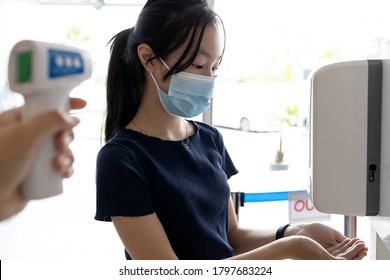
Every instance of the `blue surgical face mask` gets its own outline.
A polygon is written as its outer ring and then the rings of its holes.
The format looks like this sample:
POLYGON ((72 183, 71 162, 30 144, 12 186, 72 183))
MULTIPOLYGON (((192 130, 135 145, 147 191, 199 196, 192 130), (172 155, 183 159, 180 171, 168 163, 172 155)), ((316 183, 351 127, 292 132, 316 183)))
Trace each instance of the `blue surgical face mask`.
MULTIPOLYGON (((163 107, 168 114, 189 118, 199 115, 209 107, 213 94, 215 79, 215 77, 211 77, 184 72, 180 72, 171 76, 171 81, 169 87, 168 93, 165 93, 158 85, 152 74, 151 75, 158 89, 158 94, 163 107)), ((169 71, 170 69, 161 58, 160 60, 169 71)))

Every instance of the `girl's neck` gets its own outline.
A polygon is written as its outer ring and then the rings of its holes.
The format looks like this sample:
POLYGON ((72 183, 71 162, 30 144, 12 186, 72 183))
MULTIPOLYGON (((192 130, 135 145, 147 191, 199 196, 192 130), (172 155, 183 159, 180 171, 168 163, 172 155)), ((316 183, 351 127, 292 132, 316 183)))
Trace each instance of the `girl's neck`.
POLYGON ((172 116, 167 113, 162 107, 160 103, 155 106, 150 106, 152 104, 150 102, 146 103, 142 103, 137 113, 130 123, 127 126, 128 129, 134 130, 146 135, 156 137, 165 140, 176 141, 185 139, 189 136, 193 134, 193 127, 191 123, 182 118, 178 116, 172 116), (148 106, 144 105, 148 103, 148 106))
POLYGON ((128 124, 127 128, 132 129, 144 134, 166 140, 176 141, 185 139, 194 133, 194 128, 192 124, 181 117, 168 114, 162 106, 161 102, 158 95, 155 83, 148 77, 145 85, 143 97, 139 108, 133 120, 128 124))

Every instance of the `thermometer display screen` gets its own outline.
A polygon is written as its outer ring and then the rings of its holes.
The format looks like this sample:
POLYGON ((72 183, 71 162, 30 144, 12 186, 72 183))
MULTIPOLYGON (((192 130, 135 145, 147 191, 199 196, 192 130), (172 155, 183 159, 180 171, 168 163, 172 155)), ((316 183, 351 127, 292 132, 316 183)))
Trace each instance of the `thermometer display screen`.
POLYGON ((33 56, 31 51, 27 51, 29 52, 20 52, 17 56, 17 73, 16 77, 17 79, 17 83, 23 84, 29 82, 31 82, 32 78, 32 58, 33 56))

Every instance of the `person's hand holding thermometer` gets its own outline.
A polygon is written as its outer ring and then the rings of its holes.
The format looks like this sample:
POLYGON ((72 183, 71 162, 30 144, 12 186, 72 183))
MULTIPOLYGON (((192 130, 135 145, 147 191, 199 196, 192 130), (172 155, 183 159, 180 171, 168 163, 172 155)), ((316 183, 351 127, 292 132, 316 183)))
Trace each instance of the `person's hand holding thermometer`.
MULTIPOLYGON (((25 40, 16 44, 12 50, 10 55, 8 72, 10 89, 15 92, 21 93, 25 99, 25 103, 22 114, 23 118, 29 118, 33 117, 39 113, 52 110, 58 110, 67 113, 69 109, 69 94, 72 89, 91 76, 92 68, 92 63, 90 55, 85 51, 75 48, 67 46, 34 41, 25 40)), ((22 185, 22 189, 26 200, 44 198, 56 195, 62 193, 63 186, 62 183, 63 176, 57 172, 53 166, 53 159, 56 153, 54 134, 50 137, 39 146, 33 166, 27 178, 22 185)))

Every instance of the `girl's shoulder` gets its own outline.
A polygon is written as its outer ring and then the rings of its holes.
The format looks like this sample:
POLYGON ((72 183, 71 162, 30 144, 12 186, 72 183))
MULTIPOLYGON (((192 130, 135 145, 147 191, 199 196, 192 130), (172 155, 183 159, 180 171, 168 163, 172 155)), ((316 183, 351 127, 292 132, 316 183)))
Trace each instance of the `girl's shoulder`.
POLYGON ((195 126, 198 133, 205 133, 217 135, 218 135, 219 137, 220 133, 216 127, 210 124, 204 122, 198 121, 192 121, 195 126))

